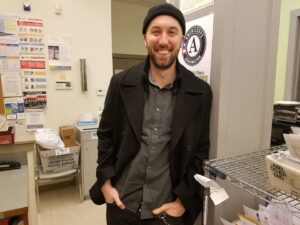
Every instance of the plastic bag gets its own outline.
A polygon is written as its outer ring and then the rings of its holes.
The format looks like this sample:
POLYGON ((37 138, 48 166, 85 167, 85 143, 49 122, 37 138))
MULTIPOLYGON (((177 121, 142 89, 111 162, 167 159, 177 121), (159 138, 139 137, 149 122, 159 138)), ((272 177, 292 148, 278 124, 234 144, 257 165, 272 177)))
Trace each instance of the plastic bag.
POLYGON ((42 147, 42 148, 49 149, 53 149, 60 148, 60 149, 65 147, 63 142, 56 132, 50 129, 44 128, 46 129, 38 129, 35 133, 36 143, 42 147))

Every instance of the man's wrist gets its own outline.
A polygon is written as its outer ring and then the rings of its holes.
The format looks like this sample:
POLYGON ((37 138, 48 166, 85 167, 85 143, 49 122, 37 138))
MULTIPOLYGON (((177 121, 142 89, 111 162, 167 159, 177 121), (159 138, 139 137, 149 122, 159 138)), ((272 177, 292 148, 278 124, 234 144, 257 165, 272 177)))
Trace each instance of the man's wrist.
POLYGON ((111 182, 111 180, 109 179, 105 181, 101 187, 101 190, 102 192, 112 187, 111 182))

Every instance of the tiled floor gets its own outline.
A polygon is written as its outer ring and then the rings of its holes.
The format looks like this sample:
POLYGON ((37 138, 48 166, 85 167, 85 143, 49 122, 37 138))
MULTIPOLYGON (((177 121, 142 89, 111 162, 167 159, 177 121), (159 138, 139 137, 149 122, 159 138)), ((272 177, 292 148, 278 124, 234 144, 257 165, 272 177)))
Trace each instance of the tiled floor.
POLYGON ((38 217, 39 222, 38 225, 84 225, 82 224, 91 225, 106 225, 105 213, 106 209, 105 205, 98 206, 92 203, 91 200, 80 201, 77 186, 66 186, 55 189, 41 192, 40 195, 40 213, 38 217))

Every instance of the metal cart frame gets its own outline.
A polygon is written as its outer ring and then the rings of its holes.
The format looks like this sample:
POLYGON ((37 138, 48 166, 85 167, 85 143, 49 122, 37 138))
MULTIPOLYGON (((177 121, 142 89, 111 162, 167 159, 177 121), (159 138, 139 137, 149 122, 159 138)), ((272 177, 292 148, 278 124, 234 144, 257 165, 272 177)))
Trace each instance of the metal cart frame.
MULTIPOLYGON (((268 179, 267 170, 265 160, 265 156, 272 153, 278 152, 278 150, 286 150, 285 144, 280 146, 276 146, 269 149, 250 153, 242 154, 224 158, 209 160, 204 163, 204 169, 206 177, 218 177, 222 179, 226 179, 229 183, 257 197, 262 200, 267 204, 272 204, 284 212, 297 217, 300 218, 300 197, 283 192, 272 187, 268 179)), ((206 195, 204 199, 203 225, 207 225, 207 212, 208 196, 206 195)))

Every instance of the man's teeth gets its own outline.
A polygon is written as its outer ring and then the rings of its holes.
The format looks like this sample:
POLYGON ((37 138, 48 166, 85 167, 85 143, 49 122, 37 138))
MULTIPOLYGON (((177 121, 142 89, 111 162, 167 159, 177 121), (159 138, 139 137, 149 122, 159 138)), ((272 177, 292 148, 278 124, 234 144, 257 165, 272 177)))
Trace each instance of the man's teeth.
POLYGON ((164 54, 166 54, 170 51, 166 50, 159 50, 159 53, 164 54))

